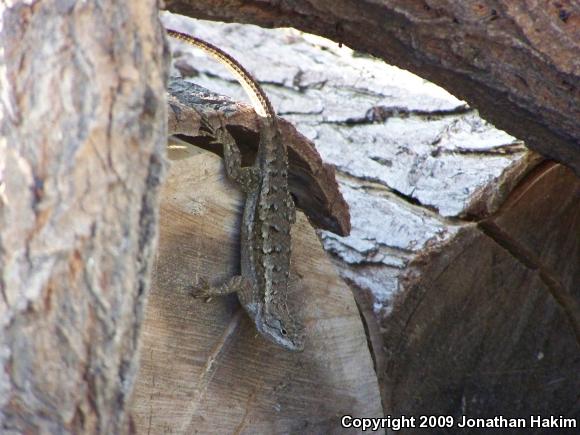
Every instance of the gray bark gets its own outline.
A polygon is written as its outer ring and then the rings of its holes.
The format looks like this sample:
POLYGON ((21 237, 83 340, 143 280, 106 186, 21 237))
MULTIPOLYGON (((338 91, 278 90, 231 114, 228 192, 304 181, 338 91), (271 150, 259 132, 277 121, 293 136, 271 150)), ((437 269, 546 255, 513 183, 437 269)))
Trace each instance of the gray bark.
POLYGON ((165 70, 166 52, 158 19, 156 2, 116 2, 105 0, 94 2, 10 2, 2 7, 0 43, 0 228, 0 433, 119 433, 129 429, 126 424, 127 402, 135 378, 139 335, 157 235, 157 205, 166 137, 165 70))
POLYGON ((580 4, 576 0, 553 2, 499 0, 457 1, 440 0, 418 1, 396 0, 307 0, 289 1, 267 0, 258 1, 168 0, 165 5, 169 11, 197 18, 252 23, 267 27, 293 27, 343 43, 354 49, 374 55, 392 64, 404 68, 440 85, 478 110, 484 118, 496 126, 525 141, 530 148, 571 167, 580 174, 580 90, 580 49, 578 34, 580 4))
MULTIPOLYGON (((335 165, 340 188, 351 209, 352 231, 348 238, 322 232, 322 240, 344 279, 350 284, 365 319, 387 415, 441 414, 479 417, 499 414, 526 417, 532 414, 579 416, 573 405, 578 389, 580 313, 578 287, 580 205, 579 180, 569 169, 526 150, 521 142, 484 122, 474 110, 431 84, 379 62, 287 30, 268 31, 251 26, 219 24, 170 18, 169 25, 203 37, 232 53, 261 80, 280 115, 294 122, 299 130, 314 141, 325 162, 335 165)), ((233 85, 228 74, 199 54, 182 50, 175 63, 177 69, 209 89, 243 98, 243 92, 233 85)))

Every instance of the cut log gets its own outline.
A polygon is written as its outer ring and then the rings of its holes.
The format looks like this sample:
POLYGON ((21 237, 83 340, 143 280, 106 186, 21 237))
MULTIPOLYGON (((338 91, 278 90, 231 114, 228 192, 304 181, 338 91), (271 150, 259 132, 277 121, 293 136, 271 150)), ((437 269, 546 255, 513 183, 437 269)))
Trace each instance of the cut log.
MULTIPOLYGON (((573 417, 578 383, 571 375, 579 370, 575 335, 579 242, 576 181, 572 173, 526 150, 520 141, 488 125, 462 103, 431 84, 375 60, 350 54, 348 50, 289 30, 269 31, 250 26, 187 21, 183 28, 234 52, 263 82, 277 109, 314 141, 325 161, 336 166, 341 191, 350 205, 353 231, 345 239, 322 231, 323 242, 343 278, 351 285, 365 319, 387 415, 449 414, 454 416, 519 415, 548 412, 573 417), (519 192, 529 192, 514 205, 519 192), (533 194, 533 185, 544 186, 533 194), (423 296, 426 302, 414 305, 423 296), (541 275, 533 270, 541 266, 541 275)), ((178 61, 195 66, 195 81, 222 93, 235 91, 227 76, 200 57, 183 52, 178 61)), ((176 17, 170 17, 172 26, 178 25, 176 17)))
MULTIPOLYGON (((223 157, 223 147, 203 146, 203 137, 199 134, 201 112, 217 127, 225 127, 232 134, 241 152, 243 165, 251 165, 255 158, 258 146, 259 128, 258 115, 251 107, 215 93, 179 78, 171 78, 169 84, 169 123, 168 133, 190 143, 194 142, 204 148, 223 157)), ((350 217, 348 207, 338 188, 334 168, 324 163, 311 141, 298 132, 292 124, 282 118, 278 118, 279 127, 288 149, 289 171, 289 188, 296 204, 306 215, 314 226, 344 236, 350 232, 350 217)))
POLYGON ((329 38, 357 50, 371 54, 415 73, 441 86, 479 110, 483 117, 498 127, 525 141, 530 148, 571 167, 580 175, 580 47, 580 7, 577 1, 543 2, 534 1, 490 0, 452 2, 446 0, 416 1, 390 0, 342 0, 320 1, 302 0, 281 3, 273 0, 254 1, 168 0, 165 4, 169 11, 196 18, 251 23, 267 27, 292 27, 329 38))
POLYGON ((176 432, 269 434, 278 433, 341 433, 340 415, 381 416, 382 410, 376 377, 360 317, 351 292, 338 277, 312 229, 300 212, 292 231, 293 240, 291 301, 307 328, 307 343, 304 353, 292 353, 281 349, 260 337, 234 295, 205 301, 191 297, 191 289, 197 275, 218 283, 239 272, 239 231, 243 198, 236 186, 226 180, 221 159, 204 151, 173 161, 162 195, 160 240, 153 287, 146 313, 140 373, 133 402, 134 419, 138 433, 176 432))
MULTIPOLYGON (((380 322, 388 361, 385 365, 383 391, 386 409, 396 415, 452 415, 458 420, 462 415, 476 418, 499 415, 529 419, 529 415, 558 416, 580 419, 580 411, 577 400, 580 387, 580 182, 571 170, 560 165, 547 164, 538 168, 524 180, 494 217, 462 230, 453 241, 417 257, 410 266, 391 314, 380 322)), ((473 433, 467 427, 463 433, 473 433)))

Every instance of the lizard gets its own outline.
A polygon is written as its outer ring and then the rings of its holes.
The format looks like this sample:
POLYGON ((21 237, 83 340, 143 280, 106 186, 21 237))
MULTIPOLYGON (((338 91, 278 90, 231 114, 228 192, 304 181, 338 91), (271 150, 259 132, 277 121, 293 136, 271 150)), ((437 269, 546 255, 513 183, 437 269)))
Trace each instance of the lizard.
POLYGON ((296 218, 295 206, 288 187, 288 159, 286 145, 281 137, 276 114, 270 101, 256 79, 234 58, 219 48, 199 38, 170 29, 166 29, 169 36, 203 50, 228 68, 247 93, 259 118, 260 132, 258 152, 252 166, 242 167, 240 150, 232 137, 224 127, 215 130, 202 118, 202 129, 204 134, 213 139, 212 143, 223 146, 226 175, 240 186, 246 195, 241 228, 241 273, 218 286, 211 286, 203 279, 199 279, 199 284, 194 286, 194 296, 207 297, 236 293, 240 302, 253 321, 258 331, 267 339, 288 350, 301 351, 304 347, 303 327, 295 316, 290 311, 287 300, 290 271, 291 241, 290 229, 296 218))

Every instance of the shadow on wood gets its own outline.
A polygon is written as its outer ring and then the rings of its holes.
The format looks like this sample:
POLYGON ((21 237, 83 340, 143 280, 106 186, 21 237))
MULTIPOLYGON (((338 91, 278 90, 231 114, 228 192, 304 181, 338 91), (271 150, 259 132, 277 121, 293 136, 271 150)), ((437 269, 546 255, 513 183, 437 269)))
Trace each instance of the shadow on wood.
POLYGON ((217 283, 239 272, 239 229, 242 207, 242 194, 225 177, 220 159, 206 151, 193 155, 183 153, 180 160, 173 161, 162 197, 160 239, 153 285, 143 329, 141 366, 133 402, 133 415, 138 433, 279 433, 301 432, 312 433, 340 433, 340 415, 382 416, 378 385, 361 320, 350 290, 338 277, 313 230, 300 212, 293 230, 292 273, 295 277, 290 297, 299 308, 307 330, 306 350, 302 353, 289 353, 267 342, 260 336, 234 296, 205 301, 192 298, 189 291, 197 273, 217 283))
POLYGON ((512 193, 495 215, 475 225, 464 227, 451 242, 428 251, 413 261, 391 314, 381 321, 384 343, 387 352, 383 370, 385 381, 381 386, 386 412, 398 415, 444 415, 476 417, 504 416, 529 419, 529 415, 579 417, 578 396, 580 389, 580 303, 580 181, 569 168, 548 161, 532 171, 512 193))

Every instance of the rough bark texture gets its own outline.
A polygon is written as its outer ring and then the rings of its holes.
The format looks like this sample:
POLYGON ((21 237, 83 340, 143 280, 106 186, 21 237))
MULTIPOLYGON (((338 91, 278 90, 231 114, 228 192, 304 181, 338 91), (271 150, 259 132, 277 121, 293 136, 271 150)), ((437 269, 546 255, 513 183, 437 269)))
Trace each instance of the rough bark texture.
MULTIPOLYGON (((474 226, 464 228, 453 241, 417 257, 410 266, 392 314, 381 321, 388 362, 385 366, 384 396, 386 409, 396 415, 423 414, 481 417, 500 415, 529 419, 529 415, 558 416, 580 419, 577 395, 580 390, 580 268, 580 179, 563 165, 545 164, 530 174, 515 191, 494 217, 480 223, 483 233, 474 226)), ((473 433, 472 429, 465 428, 462 433, 473 433)), ((423 433, 419 429, 407 433, 423 433)))
POLYGON ((337 0, 261 1, 168 0, 165 5, 170 11, 197 18, 254 23, 268 27, 290 26, 344 43, 354 49, 372 54, 390 63, 404 68, 442 86, 480 111, 483 117, 497 126, 525 141, 530 148, 571 167, 580 174, 580 54, 580 2, 573 0, 551 2, 499 0, 474 0, 455 2, 444 0, 337 0))
POLYGON ((292 231, 293 241, 290 300, 294 311, 306 325, 307 344, 304 353, 294 353, 283 350, 262 338, 234 295, 205 301, 191 297, 191 287, 197 273, 216 284, 239 272, 239 233, 244 196, 235 185, 226 179, 221 159, 205 151, 188 157, 181 149, 179 158, 172 163, 162 197, 159 247, 153 289, 148 303, 144 329, 141 368, 133 403, 133 412, 138 433, 205 433, 270 434, 306 433, 310 434, 353 433, 340 428, 340 416, 346 414, 377 417, 382 415, 379 389, 361 319, 350 290, 338 277, 313 230, 300 212, 292 231))
POLYGON ((156 239, 157 207, 166 131, 164 44, 155 2, 130 1, 121 3, 103 0, 95 2, 7 2, 0 6, 0 97, 0 432, 4 434, 35 433, 120 433, 127 429, 123 422, 136 371, 138 339, 156 239))
MULTIPOLYGON (((262 81, 278 112, 314 141, 325 162, 335 165, 340 188, 351 209, 352 231, 348 238, 320 232, 325 248, 332 255, 342 277, 350 284, 365 319, 387 415, 445 414, 475 416, 551 414, 577 418, 578 360, 578 291, 580 256, 578 178, 569 170, 526 150, 521 142, 483 122, 469 107, 432 85, 381 62, 355 55, 345 48, 287 30, 269 31, 250 26, 187 21, 180 28, 203 37, 236 55, 262 81)), ((242 94, 217 67, 195 53, 181 52, 175 64, 204 87, 243 98, 242 94)), ((171 27, 180 25, 176 17, 170 18, 171 27)))
MULTIPOLYGON (((242 165, 251 165, 256 156, 259 133, 258 115, 252 108, 178 78, 172 78, 169 83, 169 107, 168 134, 176 135, 184 141, 195 142, 204 148, 223 156, 223 147, 203 146, 203 139, 199 132, 201 112, 217 126, 225 126, 235 139, 242 154, 242 165)), ((296 204, 306 215, 315 227, 345 236, 350 232, 350 217, 348 207, 338 188, 333 167, 323 163, 312 142, 298 132, 294 126, 280 117, 278 123, 288 149, 289 165, 289 188, 296 204)))

